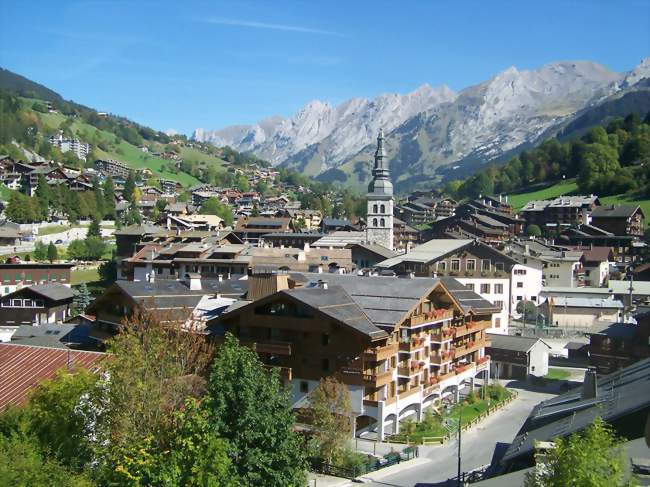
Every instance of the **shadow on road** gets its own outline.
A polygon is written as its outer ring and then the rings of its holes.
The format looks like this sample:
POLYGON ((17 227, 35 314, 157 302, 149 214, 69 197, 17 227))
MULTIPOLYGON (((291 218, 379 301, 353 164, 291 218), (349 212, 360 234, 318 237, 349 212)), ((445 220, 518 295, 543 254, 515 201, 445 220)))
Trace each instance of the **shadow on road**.
POLYGON ((580 382, 578 382, 567 380, 544 380, 536 382, 525 380, 512 380, 506 384, 506 387, 514 389, 526 390, 531 392, 535 392, 556 394, 560 394, 582 385, 580 382))

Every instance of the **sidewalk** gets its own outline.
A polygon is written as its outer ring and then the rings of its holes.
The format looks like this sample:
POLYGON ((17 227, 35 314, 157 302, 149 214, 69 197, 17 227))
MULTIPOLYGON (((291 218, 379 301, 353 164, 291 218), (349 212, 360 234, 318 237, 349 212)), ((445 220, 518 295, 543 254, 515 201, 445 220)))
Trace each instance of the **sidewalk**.
POLYGON ((350 487, 353 485, 353 481, 343 478, 308 472, 308 487, 350 487))
POLYGON ((384 478, 412 468, 422 466, 433 461, 430 459, 421 457, 401 462, 398 464, 378 470, 377 471, 365 474, 354 480, 364 483, 375 482, 384 478))

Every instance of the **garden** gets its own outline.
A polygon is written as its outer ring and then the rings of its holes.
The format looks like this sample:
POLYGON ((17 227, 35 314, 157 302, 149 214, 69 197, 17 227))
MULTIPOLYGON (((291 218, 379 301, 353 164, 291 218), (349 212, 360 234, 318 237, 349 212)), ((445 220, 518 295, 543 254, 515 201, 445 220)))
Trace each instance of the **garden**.
POLYGON ((422 421, 418 423, 411 419, 406 419, 400 423, 400 433, 389 437, 386 441, 392 442, 423 443, 423 439, 435 438, 441 441, 449 435, 449 430, 445 427, 445 423, 453 422, 456 427, 460 419, 462 427, 467 427, 478 419, 511 399, 514 393, 499 384, 495 384, 485 387, 485 397, 476 392, 469 393, 462 402, 451 407, 449 411, 442 414, 436 414, 431 408, 425 411, 422 421))

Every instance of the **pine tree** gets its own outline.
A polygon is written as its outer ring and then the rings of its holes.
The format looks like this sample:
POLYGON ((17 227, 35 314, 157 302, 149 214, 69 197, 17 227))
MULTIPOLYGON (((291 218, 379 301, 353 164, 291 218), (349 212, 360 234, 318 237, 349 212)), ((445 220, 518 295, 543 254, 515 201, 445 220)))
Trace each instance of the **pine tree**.
POLYGON ((102 220, 105 216, 105 198, 102 190, 99 183, 99 180, 95 177, 92 182, 95 201, 96 210, 97 218, 98 220, 102 220))
POLYGON ((87 238, 90 237, 101 237, 101 229, 100 224, 96 217, 93 217, 87 232, 87 238))
POLYGON ((134 203, 135 189, 136 188, 135 181, 135 176, 133 171, 130 171, 128 176, 125 182, 123 192, 123 198, 127 201, 134 203))
POLYGON ((52 192, 43 174, 39 174, 38 179, 38 185, 35 192, 35 195, 38 201, 39 209, 43 220, 47 220, 49 216, 50 210, 50 206, 52 198, 52 192))
POLYGON ((91 296, 86 284, 87 283, 82 283, 78 288, 74 300, 75 307, 78 313, 83 313, 90 303, 91 301, 91 296))
POLYGON ((56 247, 53 242, 50 242, 47 249, 47 257, 50 262, 55 262, 53 261, 58 260, 58 251, 56 247))
POLYGON ((116 218, 115 201, 114 183, 112 177, 109 175, 103 184, 104 207, 104 217, 115 219, 116 218))

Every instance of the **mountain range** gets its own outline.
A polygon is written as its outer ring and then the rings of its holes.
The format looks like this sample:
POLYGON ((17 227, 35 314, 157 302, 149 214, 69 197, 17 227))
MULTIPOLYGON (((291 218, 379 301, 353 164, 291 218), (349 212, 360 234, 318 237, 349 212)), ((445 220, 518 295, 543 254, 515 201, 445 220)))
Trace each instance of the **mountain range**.
POLYGON ((354 98, 335 106, 318 100, 310 102, 291 118, 272 116, 252 125, 239 125, 211 131, 196 128, 193 139, 252 153, 274 164, 294 169, 323 180, 338 180, 356 183, 364 183, 369 179, 374 140, 380 127, 385 130, 388 158, 394 182, 402 189, 423 186, 449 179, 464 177, 487 163, 497 162, 546 138, 558 134, 587 111, 621 98, 631 92, 641 92, 643 96, 635 98, 635 109, 642 111, 650 109, 650 56, 629 72, 617 73, 590 61, 573 61, 552 63, 533 70, 521 70, 511 67, 484 82, 456 92, 446 86, 432 87, 426 84, 407 94, 383 94, 374 99, 354 98))

